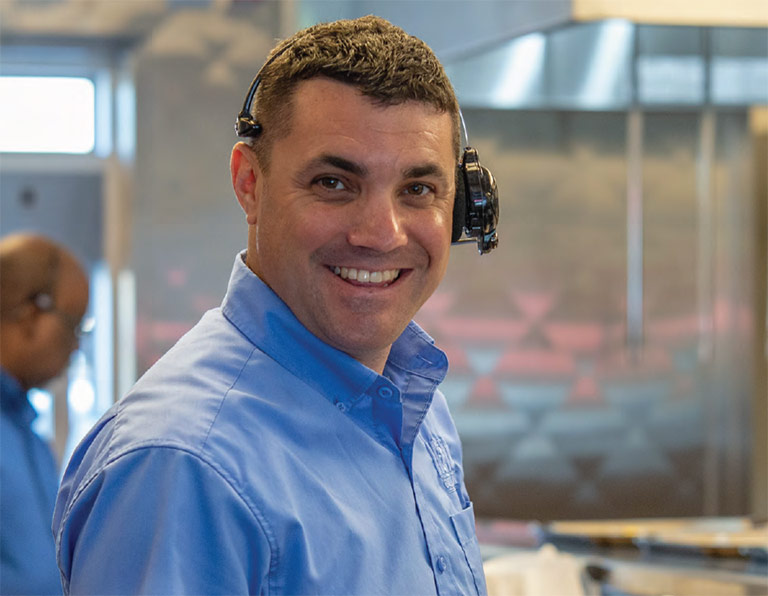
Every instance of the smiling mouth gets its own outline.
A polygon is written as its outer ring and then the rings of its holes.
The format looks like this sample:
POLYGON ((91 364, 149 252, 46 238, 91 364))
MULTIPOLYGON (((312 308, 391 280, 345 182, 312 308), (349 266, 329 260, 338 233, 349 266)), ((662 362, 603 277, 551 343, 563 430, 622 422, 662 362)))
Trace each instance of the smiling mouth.
POLYGON ((333 273, 345 280, 349 280, 357 282, 357 284, 382 284, 387 285, 397 280, 401 273, 401 269, 395 269, 376 271, 371 271, 363 269, 352 268, 335 266, 331 266, 330 269, 333 273))

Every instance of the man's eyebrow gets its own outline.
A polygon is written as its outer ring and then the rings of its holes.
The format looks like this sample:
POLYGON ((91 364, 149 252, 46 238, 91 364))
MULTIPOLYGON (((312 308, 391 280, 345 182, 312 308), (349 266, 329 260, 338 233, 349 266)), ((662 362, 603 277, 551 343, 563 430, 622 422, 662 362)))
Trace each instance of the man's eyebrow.
POLYGON ((409 168, 403 172, 404 178, 417 178, 431 176, 444 177, 444 170, 438 165, 434 163, 428 163, 426 164, 420 165, 409 168))
POLYGON ((366 176, 368 172, 367 168, 361 164, 357 163, 336 155, 330 154, 321 154, 321 155, 311 160, 307 165, 308 168, 329 165, 361 177, 366 176))
MULTIPOLYGON (((368 168, 364 165, 340 156, 332 154, 325 153, 316 157, 308 162, 307 169, 322 166, 331 166, 358 176, 363 177, 367 176, 369 172, 368 168)), ((403 178, 416 178, 432 176, 445 177, 444 169, 436 163, 425 163, 408 168, 403 171, 403 178)))

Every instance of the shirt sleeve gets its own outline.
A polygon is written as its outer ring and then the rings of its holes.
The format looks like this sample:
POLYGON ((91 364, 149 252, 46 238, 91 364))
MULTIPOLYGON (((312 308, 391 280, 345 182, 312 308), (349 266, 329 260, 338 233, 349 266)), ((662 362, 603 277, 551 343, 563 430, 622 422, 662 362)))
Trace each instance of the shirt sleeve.
POLYGON ((166 447, 145 447, 119 457, 99 473, 75 499, 58 530, 57 547, 65 591, 72 594, 266 594, 266 580, 270 563, 270 544, 253 510, 220 472, 195 455, 183 450, 166 447))

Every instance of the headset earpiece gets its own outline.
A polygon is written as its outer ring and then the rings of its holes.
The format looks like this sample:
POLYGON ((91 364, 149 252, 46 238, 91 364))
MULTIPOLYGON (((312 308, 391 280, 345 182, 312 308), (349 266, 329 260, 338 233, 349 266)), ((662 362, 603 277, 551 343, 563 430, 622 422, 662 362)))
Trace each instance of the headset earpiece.
POLYGON ((453 214, 452 243, 461 243, 476 240, 480 254, 486 254, 498 246, 498 235, 496 229, 499 215, 498 194, 495 179, 489 170, 480 164, 477 152, 473 147, 466 147, 457 170, 456 191, 453 214), (462 238, 463 233, 466 237, 462 238))
POLYGON ((458 243, 463 234, 466 221, 466 212, 467 208, 466 201, 465 180, 462 166, 459 164, 456 168, 456 188, 453 209, 452 232, 451 243, 458 243))
POLYGON ((235 128, 236 132, 239 137, 251 137, 251 138, 259 136, 262 130, 262 126, 247 112, 241 112, 238 116, 235 128))
POLYGON ((54 301, 52 296, 49 291, 40 291, 31 296, 30 300, 35 307, 39 310, 43 312, 47 312, 51 310, 54 306, 54 301))

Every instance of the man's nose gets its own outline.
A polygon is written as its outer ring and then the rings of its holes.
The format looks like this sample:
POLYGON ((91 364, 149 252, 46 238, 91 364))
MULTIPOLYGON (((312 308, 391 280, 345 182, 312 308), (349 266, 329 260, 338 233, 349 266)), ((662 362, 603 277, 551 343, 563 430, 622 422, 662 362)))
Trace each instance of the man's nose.
POLYGON ((407 236, 403 211, 403 206, 399 205, 395 198, 384 193, 378 193, 366 197, 359 202, 348 229, 348 241, 351 245, 368 248, 382 252, 387 252, 407 244, 407 236))

